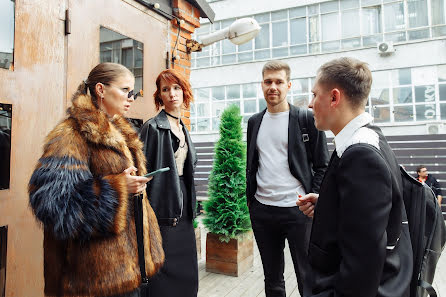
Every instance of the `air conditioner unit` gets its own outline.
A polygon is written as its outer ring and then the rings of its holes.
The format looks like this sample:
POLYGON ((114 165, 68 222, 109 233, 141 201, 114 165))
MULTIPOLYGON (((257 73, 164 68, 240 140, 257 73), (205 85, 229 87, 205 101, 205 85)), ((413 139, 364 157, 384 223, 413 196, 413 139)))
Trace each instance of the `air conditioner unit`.
POLYGON ((377 48, 379 54, 382 55, 388 55, 396 51, 393 45, 393 42, 387 41, 389 42, 382 42, 378 43, 377 48))
POLYGON ((434 123, 430 124, 426 124, 426 130, 427 134, 440 134, 442 131, 443 125, 441 124, 434 123))

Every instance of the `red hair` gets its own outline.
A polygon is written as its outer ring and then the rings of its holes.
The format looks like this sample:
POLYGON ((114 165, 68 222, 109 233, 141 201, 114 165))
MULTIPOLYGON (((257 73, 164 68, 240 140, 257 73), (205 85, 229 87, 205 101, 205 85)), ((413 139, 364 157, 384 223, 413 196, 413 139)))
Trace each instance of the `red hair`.
POLYGON ((175 83, 179 85, 182 89, 183 93, 183 103, 185 108, 189 108, 190 104, 193 100, 193 95, 191 86, 187 79, 177 71, 172 69, 168 69, 161 72, 158 76, 156 80, 156 84, 157 88, 153 95, 155 102, 155 104, 158 111, 163 104, 160 94, 161 90, 161 79, 171 84, 175 83))

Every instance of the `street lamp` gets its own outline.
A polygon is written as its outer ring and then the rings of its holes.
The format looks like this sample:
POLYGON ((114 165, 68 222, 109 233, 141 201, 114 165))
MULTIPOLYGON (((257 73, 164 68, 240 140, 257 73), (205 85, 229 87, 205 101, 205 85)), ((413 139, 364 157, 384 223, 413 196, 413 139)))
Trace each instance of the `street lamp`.
POLYGON ((188 53, 196 51, 201 51, 203 47, 210 45, 216 42, 221 40, 228 39, 233 43, 237 45, 243 44, 256 37, 259 32, 261 28, 255 19, 251 18, 242 18, 234 22, 229 26, 225 28, 201 37, 201 44, 197 41, 190 39, 186 40, 186 46, 188 53))

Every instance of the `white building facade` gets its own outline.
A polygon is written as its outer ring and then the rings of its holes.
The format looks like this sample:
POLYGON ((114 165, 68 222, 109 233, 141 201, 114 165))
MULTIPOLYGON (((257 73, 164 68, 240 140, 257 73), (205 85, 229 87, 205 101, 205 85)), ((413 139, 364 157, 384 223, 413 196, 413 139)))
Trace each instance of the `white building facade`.
POLYGON ((244 17, 254 17, 263 28, 254 40, 239 46, 234 45, 227 40, 205 47, 202 52, 193 53, 192 62, 191 83, 194 89, 195 101, 191 108, 191 127, 193 140, 198 142, 215 141, 218 137, 219 117, 224 108, 231 104, 237 104, 240 108, 245 129, 249 116, 264 109, 266 105, 260 85, 262 67, 267 60, 281 59, 291 66, 292 87, 288 97, 289 102, 298 106, 307 106, 312 97, 311 90, 318 67, 332 59, 345 56, 357 58, 369 64, 373 74, 373 83, 367 109, 386 135, 413 135, 435 133, 446 133, 446 0, 336 0, 332 1, 292 0, 261 1, 255 0, 213 0, 210 4, 216 15, 214 24, 203 21, 201 28, 196 30, 195 39, 231 24, 234 20, 244 17), (381 51, 376 47, 382 44, 381 51))

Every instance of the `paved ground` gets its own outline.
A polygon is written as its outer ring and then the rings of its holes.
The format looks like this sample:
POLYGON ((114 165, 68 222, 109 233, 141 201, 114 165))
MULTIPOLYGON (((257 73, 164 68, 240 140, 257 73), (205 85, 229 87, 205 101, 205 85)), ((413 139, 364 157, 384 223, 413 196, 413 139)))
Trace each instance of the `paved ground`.
MULTIPOLYGON (((211 273, 205 271, 205 238, 206 231, 202 227, 202 256, 199 262, 199 278, 200 280, 198 297, 264 297, 264 286, 263 271, 257 247, 255 245, 254 264, 252 268, 242 275, 238 277, 233 277, 211 273)), ((297 284, 289 251, 286 245, 285 262, 286 260, 285 275, 287 297, 296 297, 300 296, 297 288, 297 284)), ((437 267, 437 271, 434 281, 434 286, 437 291, 438 297, 446 297, 446 252, 443 252, 437 267)))

